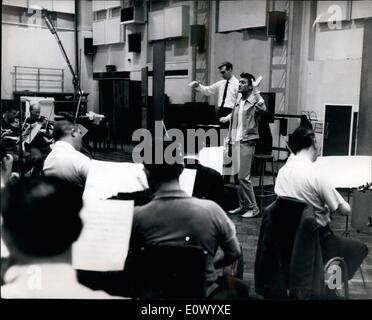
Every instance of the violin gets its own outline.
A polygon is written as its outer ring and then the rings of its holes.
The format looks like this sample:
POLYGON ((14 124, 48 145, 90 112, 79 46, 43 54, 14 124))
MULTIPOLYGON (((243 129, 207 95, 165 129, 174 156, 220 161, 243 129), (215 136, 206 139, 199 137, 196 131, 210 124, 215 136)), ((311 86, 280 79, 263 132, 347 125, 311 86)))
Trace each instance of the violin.
POLYGON ((19 128, 20 126, 20 120, 17 118, 15 118, 12 123, 10 123, 11 126, 15 128, 19 128))
POLYGON ((31 126, 31 128, 36 124, 41 124, 40 132, 45 135, 50 136, 52 135, 54 127, 54 121, 50 121, 50 120, 44 117, 40 117, 36 119, 34 118, 28 118, 27 123, 28 126, 31 126))

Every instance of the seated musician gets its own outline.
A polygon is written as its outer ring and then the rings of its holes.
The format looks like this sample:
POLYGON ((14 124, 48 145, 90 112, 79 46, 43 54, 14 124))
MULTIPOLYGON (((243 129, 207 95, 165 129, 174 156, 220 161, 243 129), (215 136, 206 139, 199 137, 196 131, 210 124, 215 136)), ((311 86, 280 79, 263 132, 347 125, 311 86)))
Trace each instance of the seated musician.
POLYGON ((76 272, 71 265, 72 257, 72 245, 79 237, 82 227, 82 223, 79 214, 82 204, 81 196, 75 186, 53 177, 35 177, 20 180, 14 184, 9 185, 5 198, 5 204, 2 213, 3 220, 2 235, 7 246, 14 263, 6 272, 4 278, 5 283, 1 288, 1 298, 20 299, 28 298, 39 299, 49 298, 70 299, 108 299, 113 297, 102 291, 94 291, 80 284, 77 280, 76 272))
POLYGON ((37 124, 41 125, 41 128, 31 142, 25 140, 25 150, 30 153, 33 158, 37 157, 42 159, 35 168, 34 171, 41 172, 42 170, 43 162, 47 155, 51 152, 50 144, 52 140, 52 133, 50 129, 49 121, 44 117, 40 116, 40 105, 37 103, 35 103, 30 106, 30 116, 26 120, 26 129, 30 130, 37 124))
POLYGON ((296 198, 305 202, 314 208, 314 212, 316 220, 319 226, 320 242, 322 249, 323 261, 325 262, 337 256, 344 258, 348 268, 349 279, 351 279, 361 264, 368 254, 368 250, 367 246, 359 241, 335 235, 330 228, 330 213, 345 215, 350 215, 351 209, 349 205, 330 183, 317 171, 313 163, 317 159, 319 151, 314 132, 312 129, 305 127, 299 127, 294 132, 292 136, 291 148, 293 153, 289 158, 287 162, 279 171, 275 186, 275 193, 279 196, 296 198))
POLYGON ((18 140, 20 131, 19 126, 19 122, 17 117, 18 115, 18 110, 13 106, 8 106, 2 109, 3 113, 1 119, 1 139, 3 142, 6 149, 12 149, 13 146, 15 146, 18 140))
POLYGON ((82 188, 84 188, 90 165, 90 159, 80 152, 82 144, 82 134, 77 124, 74 124, 68 120, 61 120, 56 123, 54 127, 53 138, 54 136, 55 143, 54 147, 45 160, 44 163, 43 171, 45 175, 51 175, 72 183, 82 188))
POLYGON ((27 124, 33 125, 37 123, 41 125, 41 129, 33 140, 30 144, 30 148, 36 148, 40 150, 43 156, 46 156, 51 151, 50 144, 53 137, 52 126, 50 120, 40 115, 40 105, 37 103, 30 105, 30 117, 26 121, 27 124))
MULTIPOLYGON (((28 172, 31 169, 37 167, 41 167, 42 163, 42 156, 38 153, 30 153, 29 151, 25 150, 24 145, 20 146, 20 137, 21 125, 18 118, 18 109, 14 106, 11 105, 3 110, 3 114, 1 120, 1 139, 4 145, 6 151, 13 156, 14 162, 14 171, 21 171, 24 173, 28 172), (19 156, 22 150, 23 154, 23 161, 21 164, 19 156)), ((23 137, 28 133, 24 131, 22 134, 23 137)))
MULTIPOLYGON (((154 191, 154 199, 143 207, 135 207, 130 245, 132 249, 140 248, 147 245, 191 245, 200 247, 208 253, 206 270, 207 292, 208 297, 212 299, 247 298, 249 288, 240 279, 228 278, 230 287, 224 282, 226 278, 218 277, 216 269, 232 264, 241 254, 239 245, 236 235, 235 226, 218 204, 212 201, 190 197, 180 188, 179 179, 184 167, 182 157, 179 153, 172 163, 166 161, 161 164, 152 164, 150 159, 144 161, 145 170, 150 188, 154 191), (215 256, 219 246, 222 250, 221 255, 215 256)), ((157 146, 155 141, 151 147, 154 152, 157 146)), ((170 143, 164 142, 164 151, 170 143)))

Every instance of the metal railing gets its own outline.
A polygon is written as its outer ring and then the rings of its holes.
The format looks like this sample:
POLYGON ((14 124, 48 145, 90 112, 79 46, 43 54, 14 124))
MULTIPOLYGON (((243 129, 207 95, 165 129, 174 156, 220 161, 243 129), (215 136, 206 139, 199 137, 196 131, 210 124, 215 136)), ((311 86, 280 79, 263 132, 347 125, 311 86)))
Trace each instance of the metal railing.
POLYGON ((34 92, 64 92, 64 69, 54 68, 28 67, 26 66, 14 66, 13 77, 13 91, 24 91, 26 90, 34 92))

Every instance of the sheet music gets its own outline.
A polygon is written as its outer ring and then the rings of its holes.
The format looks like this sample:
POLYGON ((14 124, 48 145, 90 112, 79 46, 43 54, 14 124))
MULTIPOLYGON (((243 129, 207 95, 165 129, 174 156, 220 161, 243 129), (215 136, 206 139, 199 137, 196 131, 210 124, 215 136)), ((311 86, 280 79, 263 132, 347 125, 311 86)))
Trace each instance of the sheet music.
POLYGON ((54 120, 55 113, 54 112, 54 98, 47 98, 49 99, 45 99, 39 100, 40 110, 40 115, 41 117, 45 117, 47 120, 52 121, 54 120))
POLYGON ((315 163, 321 172, 331 183, 335 188, 356 188, 372 180, 372 156, 326 156, 324 157, 319 157, 315 163))
POLYGON ((199 153, 199 160, 202 165, 213 169, 217 171, 222 175, 223 174, 224 148, 223 146, 219 147, 213 147, 203 148, 199 153))
POLYGON ((38 123, 34 123, 36 124, 31 125, 31 128, 29 133, 23 138, 25 143, 26 143, 30 144, 34 139, 40 130, 42 126, 42 125, 38 123))
MULTIPOLYGON (((105 200, 120 193, 128 193, 145 190, 149 188, 143 164, 122 162, 115 162, 91 160, 91 164, 87 178, 83 197, 85 201, 105 200)), ((185 191, 188 195, 192 195, 196 174, 196 170, 192 169, 184 169, 184 170, 180 177, 180 183, 181 189, 185 191)))
POLYGON ((75 269, 95 271, 116 271, 123 270, 124 264, 128 253, 133 217, 134 201, 106 200, 86 202, 80 214, 83 221, 83 229, 79 238, 72 248, 72 264, 75 269))
POLYGON ((181 175, 180 176, 179 181, 181 189, 186 192, 189 196, 192 196, 193 191, 194 187, 197 170, 195 169, 184 169, 181 175))
POLYGON ((77 124, 77 125, 81 132, 81 136, 84 137, 84 136, 89 130, 82 125, 81 124, 77 124))
POLYGON ((119 192, 128 193, 144 190, 148 188, 147 178, 143 170, 143 165, 137 163, 115 162, 92 160, 89 172, 87 178, 83 196, 84 200, 101 200, 116 196, 119 192))

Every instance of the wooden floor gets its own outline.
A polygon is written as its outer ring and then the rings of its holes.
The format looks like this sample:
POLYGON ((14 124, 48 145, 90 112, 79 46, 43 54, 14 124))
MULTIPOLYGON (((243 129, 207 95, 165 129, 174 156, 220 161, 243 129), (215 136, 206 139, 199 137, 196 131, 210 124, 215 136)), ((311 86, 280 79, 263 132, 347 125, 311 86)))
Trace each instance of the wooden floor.
MULTIPOLYGON (((244 265, 244 279, 249 281, 251 288, 251 292, 254 292, 254 264, 259 231, 261 223, 261 217, 251 219, 247 219, 236 216, 231 217, 237 228, 237 235, 243 247, 244 265)), ((372 236, 368 234, 359 233, 351 228, 350 236, 355 239, 358 239, 366 243, 369 249, 369 253, 361 268, 364 276, 366 287, 363 283, 360 270, 357 272, 353 279, 349 281, 350 299, 372 299, 372 236)), ((117 161, 131 162, 131 152, 132 148, 124 145, 122 150, 95 152, 94 156, 96 160, 117 161)), ((331 223, 331 229, 337 234, 341 235, 345 228, 345 217, 339 216, 335 216, 331 223)), ((265 185, 272 185, 272 177, 266 175, 265 180, 265 185)), ((258 186, 258 178, 253 176, 252 181, 254 186, 258 186)), ((266 198, 264 206, 268 204, 273 199, 266 198)))

